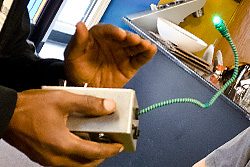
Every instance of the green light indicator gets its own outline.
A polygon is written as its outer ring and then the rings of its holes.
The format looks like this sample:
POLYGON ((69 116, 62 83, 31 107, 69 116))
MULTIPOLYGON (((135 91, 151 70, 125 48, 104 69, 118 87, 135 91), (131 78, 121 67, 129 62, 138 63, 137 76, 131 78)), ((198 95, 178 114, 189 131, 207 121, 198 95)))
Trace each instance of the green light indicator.
POLYGON ((223 21, 222 20, 219 16, 215 16, 213 19, 213 22, 215 26, 220 26, 220 25, 223 21))

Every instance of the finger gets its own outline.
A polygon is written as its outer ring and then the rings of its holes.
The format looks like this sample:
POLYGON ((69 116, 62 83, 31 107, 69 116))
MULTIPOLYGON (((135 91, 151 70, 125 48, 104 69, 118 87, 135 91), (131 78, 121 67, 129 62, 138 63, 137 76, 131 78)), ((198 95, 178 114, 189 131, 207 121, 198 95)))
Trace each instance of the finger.
POLYGON ((104 24, 100 23, 91 28, 90 32, 92 33, 94 37, 98 39, 98 38, 102 38, 116 40, 120 41, 125 40, 127 35, 126 31, 122 29, 111 24, 104 24))
MULTIPOLYGON (((76 164, 72 166, 74 166, 74 167, 78 165, 81 165, 81 167, 89 166, 93 167, 91 166, 97 166, 102 163, 105 159, 91 160, 84 158, 80 156, 77 156, 72 155, 68 156, 68 159, 70 163, 68 164, 76 164)), ((68 167, 67 164, 66 166, 68 167)))
POLYGON ((149 49, 143 52, 131 57, 131 65, 134 69, 138 70, 141 66, 147 63, 155 54, 157 50, 157 49, 156 45, 152 44, 149 49))
POLYGON ((116 107, 116 103, 111 99, 106 99, 94 97, 95 96, 80 95, 64 91, 55 91, 57 92, 56 94, 57 104, 61 109, 63 111, 67 114, 74 112, 83 113, 81 114, 92 116, 100 116, 112 113, 115 109, 116 107))
POLYGON ((99 160, 95 160, 89 163, 83 165, 82 167, 90 167, 97 166, 103 162, 105 160, 103 159, 99 160))
POLYGON ((70 54, 76 51, 78 52, 84 50, 87 44, 88 44, 87 40, 88 41, 89 34, 87 29, 84 23, 83 22, 79 22, 76 26, 76 30, 75 33, 72 37, 68 44, 64 53, 65 59, 66 60, 67 60, 66 58, 70 55, 77 55, 76 53, 74 54, 70 54))
POLYGON ((104 160, 105 159, 95 160, 89 160, 85 158, 73 158, 70 156, 64 156, 60 155, 58 156, 52 156, 50 157, 50 161, 46 163, 41 162, 40 165, 47 166, 52 166, 50 165, 56 166, 79 167, 90 167, 97 166, 103 162, 104 160))
POLYGON ((74 35, 74 36, 76 39, 77 44, 81 46, 81 47, 85 47, 83 46, 85 45, 88 38, 88 30, 84 23, 82 22, 78 22, 80 23, 77 23, 76 27, 76 31, 74 35))
POLYGON ((124 48, 124 50, 126 54, 131 56, 136 55, 143 52, 148 50, 151 49, 151 42, 149 40, 145 40, 141 39, 141 42, 137 45, 135 45, 124 48))
POLYGON ((72 150, 72 155, 75 156, 81 156, 86 158, 90 160, 98 160, 112 157, 117 154, 123 151, 124 147, 120 144, 116 143, 112 143, 110 144, 93 142, 93 141, 84 140, 72 134, 72 143, 71 147, 73 151, 72 150))
POLYGON ((140 36, 136 34, 132 33, 128 31, 126 31, 127 35, 125 40, 122 42, 122 46, 125 47, 131 46, 135 46, 141 43, 141 41, 142 41, 140 36))
POLYGON ((99 23, 91 29, 91 33, 95 36, 96 39, 103 38, 105 38, 105 40, 109 39, 110 40, 117 41, 121 42, 118 44, 123 47, 138 45, 141 41, 141 40, 140 36, 131 32, 127 31, 124 30, 111 24, 103 24, 99 23))

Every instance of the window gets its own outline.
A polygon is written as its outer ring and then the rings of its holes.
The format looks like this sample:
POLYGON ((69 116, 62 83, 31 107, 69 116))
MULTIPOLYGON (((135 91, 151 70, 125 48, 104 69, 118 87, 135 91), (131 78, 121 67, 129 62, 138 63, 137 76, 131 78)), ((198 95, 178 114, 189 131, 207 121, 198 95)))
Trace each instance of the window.
MULTIPOLYGON (((61 5, 53 21, 47 31, 44 36, 43 34, 42 45, 44 49, 44 43, 51 43, 54 47, 57 45, 61 45, 60 48, 64 47, 69 41, 71 37, 75 31, 75 26, 79 21, 83 21, 89 30, 93 25, 98 23, 103 15, 111 0, 62 0, 61 5)), ((56 0, 30 0, 30 1, 27 7, 29 11, 30 17, 30 22, 35 25, 38 21, 39 23, 40 16, 43 17, 43 12, 47 7, 49 3, 52 3, 56 0)), ((41 48, 40 46, 37 48, 41 48)), ((51 49, 51 45, 49 48, 51 49)), ((46 58, 48 57, 46 54, 46 58)), ((37 50, 40 51, 40 49, 37 50)))
POLYGON ((68 0, 65 5, 56 22, 55 23, 53 30, 54 30, 68 34, 73 34, 75 30, 75 26, 78 22, 83 20, 84 15, 86 12, 90 4, 91 4, 91 0, 68 0))
POLYGON ((47 0, 30 0, 28 5, 27 7, 29 12, 30 18, 30 20, 31 24, 36 24, 36 23, 44 8, 47 2, 47 0))
POLYGON ((99 22, 110 2, 110 0, 67 0, 64 7, 55 23, 55 24, 49 37, 49 40, 58 42, 63 43, 68 43, 71 37, 71 35, 73 35, 75 31, 75 26, 79 21, 83 21, 86 25, 89 30, 91 27, 99 22))

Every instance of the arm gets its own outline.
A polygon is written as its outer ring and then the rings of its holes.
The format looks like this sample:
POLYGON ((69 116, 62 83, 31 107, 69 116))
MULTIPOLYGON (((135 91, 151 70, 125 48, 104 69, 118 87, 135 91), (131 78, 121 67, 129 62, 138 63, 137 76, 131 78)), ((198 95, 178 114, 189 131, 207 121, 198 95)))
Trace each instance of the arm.
POLYGON ((34 54, 34 49, 26 41, 29 34, 30 26, 28 13, 26 9, 19 17, 14 25, 16 27, 11 27, 12 31, 9 33, 7 38, 5 38, 6 42, 4 46, 1 51, 0 60, 0 75, 1 77, 0 84, 14 89, 18 91, 34 88, 40 88, 41 85, 53 85, 58 84, 58 79, 64 78, 64 73, 63 62, 59 60, 51 59, 41 59, 34 54))
POLYGON ((17 94, 16 91, 13 90, 2 86, 0 86, 0 110, 1 108, 0 117, 1 118, 0 125, 0 138, 2 138, 4 133, 6 130, 10 120, 11 120, 12 115, 14 110, 17 98, 17 94))
POLYGON ((66 126, 66 122, 67 118, 70 113, 76 112, 84 117, 94 117, 112 113, 115 108, 115 104, 112 100, 96 98, 91 96, 86 96, 74 94, 64 91, 47 91, 38 89, 36 90, 29 90, 19 93, 16 108, 7 130, 3 138, 7 142, 21 151, 25 154, 32 160, 44 166, 66 166, 70 167, 85 166, 96 166, 101 163, 104 159, 115 155, 123 150, 123 145, 116 143, 108 144, 92 142, 93 141, 83 140, 69 131, 66 126))
MULTIPOLYGON (((100 25, 90 31, 90 37, 85 26, 79 23, 77 34, 72 39, 66 52, 65 57, 68 59, 63 63, 56 60, 42 60, 36 57, 25 41, 25 35, 19 35, 20 31, 26 29, 27 19, 25 24, 19 21, 20 30, 15 31, 11 37, 13 40, 8 41, 0 60, 0 74, 4 79, 1 84, 12 87, 19 91, 38 87, 44 84, 50 84, 56 82, 63 70, 67 71, 67 78, 72 84, 82 86, 82 81, 85 77, 93 74, 93 69, 98 68, 97 73, 93 77, 98 79, 92 82, 92 78, 87 77, 86 81, 93 86, 112 87, 121 87, 134 75, 139 68, 153 57, 156 51, 156 46, 151 44, 149 41, 140 39, 138 35, 132 34, 110 25, 100 25), (96 65, 90 58, 91 57, 99 57, 96 65), (73 79, 77 79, 80 78, 80 82, 73 79), (106 50, 104 46, 109 46, 106 50), (99 82, 100 78, 104 79, 99 82), (108 37, 106 41, 105 37, 108 37), (111 62, 106 60, 112 60, 111 62)), ((62 91, 31 90, 18 93, 18 98, 16 108, 4 137, 6 141, 26 154, 31 159, 43 165, 64 166, 83 166, 83 164, 91 166, 100 164, 105 158, 113 156, 123 150, 123 146, 117 143, 111 144, 107 144, 99 143, 83 140, 69 132, 65 125, 68 115, 73 112, 78 112, 84 115, 91 116, 99 116, 111 113, 114 108, 114 102, 108 102, 105 100, 92 97, 75 95, 62 91)))
MULTIPOLYGON (((53 85, 58 83, 58 79, 64 77, 64 71, 62 62, 58 60, 42 60, 35 56, 34 52, 34 48, 31 48, 26 41, 29 34, 29 19, 27 11, 20 14, 16 12, 14 17, 18 17, 14 23, 12 27, 6 27, 6 25, 11 25, 12 19, 7 19, 5 27, 4 26, 0 35, 0 77, 1 75, 0 84, 0 109, 1 107, 0 116, 1 119, 0 124, 0 137, 1 139, 6 129, 14 111, 16 103, 17 97, 17 91, 33 88, 38 88, 44 84, 49 84, 53 85)), ((16 3, 15 3, 14 6, 21 5, 16 3)))
POLYGON ((7 86, 19 91, 34 88, 39 88, 42 84, 51 85, 55 85, 58 81, 59 78, 65 78, 64 70, 66 74, 66 79, 72 83, 73 85, 82 86, 87 82, 90 86, 101 87, 121 87, 134 76, 139 68, 150 60, 156 52, 156 46, 151 44, 148 40, 143 40, 137 35, 108 24, 100 24, 92 28, 89 32, 83 23, 79 23, 75 34, 68 45, 65 52, 65 63, 57 60, 40 59, 34 55, 34 53, 26 41, 29 33, 29 22, 27 10, 20 18, 15 25, 15 30, 11 35, 0 56, 0 75, 3 79, 0 81, 0 85, 7 86))
MULTIPOLYGON (((7 19, 6 24, 2 31, 0 35, 0 77, 1 75, 0 84, 0 119, 1 117, 0 126, 0 137, 1 139, 6 129, 14 111, 16 105, 17 95, 17 91, 21 91, 26 89, 35 88, 39 88, 42 84, 47 84, 51 85, 58 84, 58 78, 64 78, 64 72, 63 65, 62 61, 56 60, 43 60, 34 55, 34 48, 30 47, 26 40, 29 34, 29 19, 27 11, 26 11, 20 14, 15 12, 15 16, 17 21, 13 23, 14 26, 9 27, 6 25, 12 25, 12 19, 7 19)), ((15 2, 14 7, 20 5, 15 2)))
POLYGON ((250 165, 249 158, 250 160, 250 127, 249 127, 231 140, 214 151, 205 158, 193 166, 196 167, 211 167, 230 166, 241 167, 250 165))

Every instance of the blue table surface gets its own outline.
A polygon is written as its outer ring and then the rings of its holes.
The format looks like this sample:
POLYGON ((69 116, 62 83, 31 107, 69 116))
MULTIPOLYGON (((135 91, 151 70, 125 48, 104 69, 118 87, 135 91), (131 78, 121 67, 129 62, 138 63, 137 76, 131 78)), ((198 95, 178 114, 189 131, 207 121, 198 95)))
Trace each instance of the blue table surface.
MULTIPOLYGON (((138 141, 137 150, 134 152, 124 152, 106 160, 99 166, 106 167, 160 167, 164 166, 171 167, 189 167, 226 142, 231 139, 236 135, 249 126, 249 121, 243 113, 242 113, 224 98, 219 97, 213 105, 206 109, 202 109, 195 105, 186 103, 182 104, 174 104, 162 107, 140 116, 139 128, 141 131, 138 141)), ((166 56, 167 55, 159 50, 152 60, 141 68, 132 80, 124 86, 127 88, 131 88, 135 90, 140 110, 152 104, 174 98, 188 97, 200 100, 205 103, 209 101, 216 91, 207 85, 202 81, 191 75, 166 56)), ((129 30, 130 28, 122 22, 121 17, 147 9, 148 9, 151 3, 157 4, 159 1, 112 0, 107 11, 101 21, 105 23, 110 23, 125 29, 129 30)))
MULTIPOLYGON (((220 96, 213 105, 207 109, 203 109, 193 104, 186 103, 180 104, 180 103, 162 107, 140 116, 139 128, 141 131, 138 141, 137 150, 134 152, 123 152, 112 158, 105 160, 101 166, 106 167, 160 167, 164 166, 169 167, 189 167, 232 138, 249 126, 249 121, 244 114, 234 108, 223 99, 220 96)), ((152 60, 141 68, 135 76, 125 87, 130 88, 135 90, 140 110, 152 104, 173 98, 186 97, 197 99, 203 102, 208 102, 215 92, 208 88, 203 83, 191 76, 184 70, 178 66, 159 51, 152 60)))

